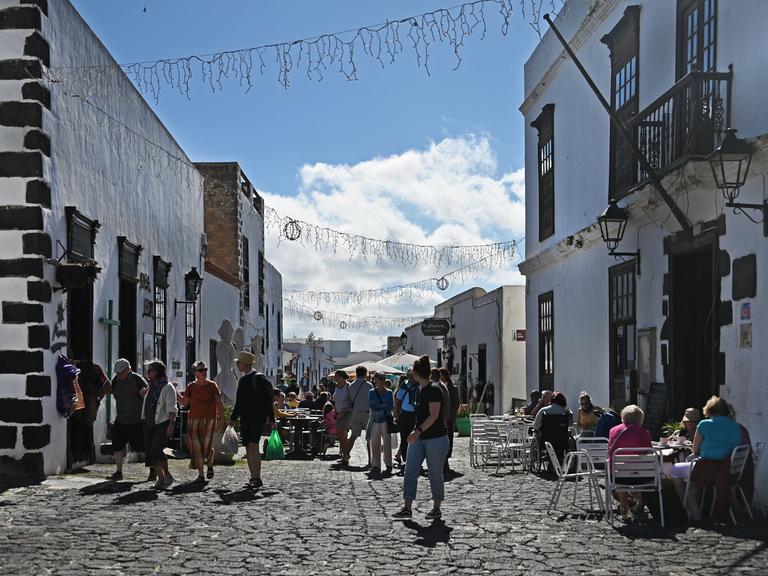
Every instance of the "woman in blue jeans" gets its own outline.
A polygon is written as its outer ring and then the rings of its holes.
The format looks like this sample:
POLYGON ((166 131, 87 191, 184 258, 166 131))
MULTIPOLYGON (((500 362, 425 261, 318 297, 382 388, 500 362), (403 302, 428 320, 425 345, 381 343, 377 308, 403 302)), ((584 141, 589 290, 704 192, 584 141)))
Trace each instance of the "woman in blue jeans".
POLYGON ((444 399, 441 388, 430 381, 431 364, 428 356, 422 356, 414 363, 413 374, 419 386, 415 407, 415 428, 407 437, 408 446, 404 482, 404 503, 402 509, 393 516, 397 518, 412 518, 412 504, 416 496, 418 479, 423 461, 426 459, 433 502, 433 509, 425 515, 427 519, 435 520, 441 518, 441 505, 444 498, 444 489, 443 468, 449 448, 448 432, 442 416, 444 399))

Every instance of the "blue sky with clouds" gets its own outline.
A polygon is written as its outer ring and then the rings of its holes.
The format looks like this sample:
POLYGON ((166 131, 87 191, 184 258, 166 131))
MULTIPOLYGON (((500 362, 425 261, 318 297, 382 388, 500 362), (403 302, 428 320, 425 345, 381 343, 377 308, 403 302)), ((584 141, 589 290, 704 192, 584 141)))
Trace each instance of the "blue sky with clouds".
MULTIPOLYGON (((448 44, 433 44, 430 75, 417 65, 415 53, 406 47, 396 63, 383 68, 361 55, 358 60, 359 80, 352 83, 330 72, 322 82, 309 81, 300 71, 292 75, 288 91, 276 81, 277 68, 270 65, 246 95, 236 82, 226 83, 217 94, 193 80, 190 100, 167 89, 151 104, 193 161, 238 161, 272 206, 289 215, 374 237, 421 243, 479 243, 523 236, 523 120, 517 109, 523 98, 523 65, 539 39, 519 11, 512 18, 508 34, 503 37, 496 6, 489 3, 485 10, 487 29, 485 40, 476 35, 466 41, 459 70, 448 44)), ((356 28, 454 5, 444 0, 405 1, 305 0, 71 0, 120 63, 252 47, 356 28)), ((284 287, 323 289, 373 288, 431 277, 435 271, 378 267, 282 244, 268 243, 268 257, 282 270, 284 287)), ((342 311, 383 315, 427 314, 442 295, 426 295, 421 301, 342 311)), ((515 265, 478 279, 477 284, 491 290, 502 282, 520 281, 515 265)), ((327 333, 325 337, 352 337, 358 347, 375 347, 382 335, 327 333)), ((302 336, 315 327, 296 321, 288 324, 285 334, 302 336)))

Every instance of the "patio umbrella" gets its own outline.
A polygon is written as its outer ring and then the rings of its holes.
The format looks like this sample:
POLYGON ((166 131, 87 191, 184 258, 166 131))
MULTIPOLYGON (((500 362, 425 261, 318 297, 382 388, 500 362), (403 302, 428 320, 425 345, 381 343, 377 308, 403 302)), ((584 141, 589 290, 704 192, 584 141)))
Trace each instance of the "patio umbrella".
MULTIPOLYGON (((413 367, 414 362, 419 359, 419 356, 403 352, 399 352, 380 361, 379 363, 396 368, 405 372, 409 369, 413 367)), ((430 360, 431 365, 435 366, 437 362, 430 360)))
POLYGON ((341 369, 345 372, 354 374, 355 371, 358 366, 364 366, 369 372, 380 372, 386 374, 392 374, 396 375, 403 374, 404 372, 394 367, 375 362, 364 362, 343 368, 341 369))

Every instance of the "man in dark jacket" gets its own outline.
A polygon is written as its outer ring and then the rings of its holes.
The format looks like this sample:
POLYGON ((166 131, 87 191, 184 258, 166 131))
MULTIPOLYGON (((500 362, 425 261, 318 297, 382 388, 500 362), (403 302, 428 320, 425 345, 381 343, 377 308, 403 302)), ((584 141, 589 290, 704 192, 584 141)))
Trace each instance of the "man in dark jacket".
POLYGON ((233 427, 239 417, 241 422, 240 429, 242 442, 246 449, 247 460, 251 476, 248 485, 253 488, 259 489, 263 484, 261 477, 261 456, 259 448, 259 440, 262 433, 274 429, 275 421, 273 404, 274 400, 274 392, 270 382, 263 374, 255 372, 254 367, 257 358, 252 354, 244 351, 239 353, 236 362, 237 367, 244 375, 239 379, 235 404, 229 424, 233 427))

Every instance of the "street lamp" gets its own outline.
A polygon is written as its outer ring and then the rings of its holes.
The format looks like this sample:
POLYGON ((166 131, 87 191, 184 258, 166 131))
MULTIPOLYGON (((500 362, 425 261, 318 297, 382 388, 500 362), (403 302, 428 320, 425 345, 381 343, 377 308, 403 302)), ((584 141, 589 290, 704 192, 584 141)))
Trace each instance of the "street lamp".
POLYGON ((203 280, 195 267, 192 267, 190 271, 185 276, 185 280, 184 284, 185 288, 185 300, 174 299, 174 312, 179 304, 196 304, 200 291, 203 280))
POLYGON ((754 150, 748 142, 736 136, 737 129, 728 128, 720 146, 707 156, 716 185, 721 191, 726 201, 725 207, 732 208, 736 214, 740 211, 752 221, 759 223, 743 210, 747 209, 763 211, 764 236, 768 237, 768 200, 764 200, 762 204, 736 202, 739 193, 747 178, 754 150))
POLYGON ((406 346, 408 341, 408 337, 406 333, 403 331, 400 336, 400 340, 404 353, 406 350, 406 346))
POLYGON ((634 257, 636 261, 638 276, 640 272, 640 254, 639 250, 635 252, 617 252, 616 250, 623 238, 629 217, 625 209, 618 206, 616 199, 611 199, 608 206, 597 219, 603 241, 605 242, 611 256, 618 258, 623 257, 634 257))

